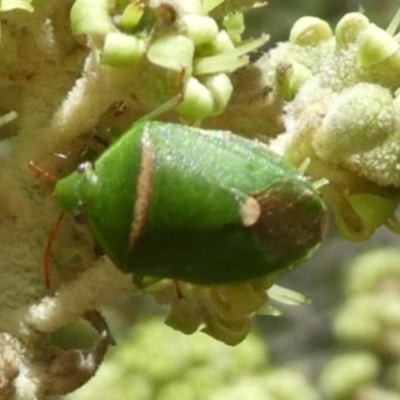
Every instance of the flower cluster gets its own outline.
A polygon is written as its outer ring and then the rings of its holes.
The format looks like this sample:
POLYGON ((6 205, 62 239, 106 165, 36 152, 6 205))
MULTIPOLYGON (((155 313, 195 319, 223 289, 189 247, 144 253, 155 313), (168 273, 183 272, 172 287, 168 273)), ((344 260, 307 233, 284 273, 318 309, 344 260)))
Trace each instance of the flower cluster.
POLYGON ((267 36, 247 42, 242 42, 241 35, 244 30, 243 15, 239 12, 232 12, 215 20, 210 13, 222 2, 216 1, 165 1, 161 0, 143 1, 120 1, 111 6, 107 0, 76 0, 71 11, 71 22, 72 30, 75 35, 86 35, 88 42, 99 63, 111 74, 120 73, 114 69, 121 70, 125 78, 129 75, 127 90, 149 109, 171 98, 179 89, 180 73, 184 73, 184 88, 183 99, 176 108, 177 113, 188 120, 195 121, 223 112, 231 96, 233 87, 227 74, 248 63, 246 54, 254 50, 266 42, 267 36))
POLYGON ((316 180, 322 178, 328 183, 320 189, 324 200, 335 212, 337 224, 344 236, 352 240, 366 240, 380 225, 385 224, 395 231, 399 231, 399 225, 394 216, 400 185, 400 113, 398 91, 400 84, 400 68, 399 43, 393 35, 396 28, 396 21, 385 31, 369 21, 362 13, 349 13, 342 18, 333 31, 325 21, 314 17, 302 17, 292 28, 289 41, 281 44, 258 62, 268 82, 275 86, 280 97, 287 102, 284 114, 285 133, 278 136, 271 144, 271 148, 295 165, 301 165, 305 160, 309 162, 306 173, 316 180))
POLYGON ((293 291, 274 285, 276 276, 271 275, 254 281, 234 284, 214 286, 200 286, 183 282, 175 283, 168 280, 161 281, 146 290, 154 293, 155 299, 161 304, 168 304, 170 311, 166 319, 166 324, 186 334, 195 333, 199 328, 205 333, 226 344, 234 346, 243 341, 251 330, 251 321, 256 313, 271 315, 279 315, 280 311, 267 304, 270 297, 285 304, 297 305, 307 301, 305 297, 293 291))

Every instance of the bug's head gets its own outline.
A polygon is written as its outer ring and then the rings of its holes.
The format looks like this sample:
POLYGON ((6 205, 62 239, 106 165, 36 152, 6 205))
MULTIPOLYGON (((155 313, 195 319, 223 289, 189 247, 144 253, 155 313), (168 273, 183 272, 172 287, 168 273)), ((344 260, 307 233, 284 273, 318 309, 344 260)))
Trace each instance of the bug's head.
POLYGON ((90 195, 92 192, 92 188, 96 187, 97 181, 97 177, 93 170, 91 163, 86 162, 78 166, 77 170, 66 177, 58 181, 54 190, 54 195, 57 205, 63 210, 74 214, 80 212, 83 205, 88 203, 90 200, 90 195))
POLYGON ((77 187, 79 186, 79 182, 82 178, 76 171, 70 175, 58 181, 55 187, 54 192, 54 196, 57 204, 61 209, 70 213, 74 213, 79 210, 79 206, 80 202, 77 187))

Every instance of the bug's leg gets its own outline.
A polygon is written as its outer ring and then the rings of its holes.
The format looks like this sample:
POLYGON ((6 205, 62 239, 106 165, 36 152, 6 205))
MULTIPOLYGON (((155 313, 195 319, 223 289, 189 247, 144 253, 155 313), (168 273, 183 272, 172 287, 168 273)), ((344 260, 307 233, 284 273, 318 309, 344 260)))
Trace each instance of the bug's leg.
POLYGON ((64 215, 64 212, 61 212, 58 217, 56 221, 54 223, 50 232, 44 255, 44 262, 43 271, 45 283, 47 289, 50 289, 51 279, 50 263, 51 259, 51 250, 54 240, 59 229, 60 224, 64 215))
POLYGON ((105 319, 99 311, 95 310, 88 310, 83 316, 83 318, 87 320, 99 334, 102 334, 104 331, 107 335, 109 344, 113 345, 117 344, 111 332, 105 319))
MULTIPOLYGON (((51 249, 62 219, 64 215, 64 212, 61 212, 56 220, 53 225, 50 232, 45 250, 44 257, 43 272, 46 289, 50 289, 51 278, 50 273, 50 267, 51 249)), ((57 184, 57 178, 37 165, 33 161, 29 161, 29 168, 38 176, 43 180, 53 184, 57 184)))
POLYGON ((99 333, 100 337, 91 350, 85 351, 79 349, 75 349, 66 351, 59 348, 50 346, 41 350, 42 357, 35 361, 35 370, 37 377, 42 384, 40 391, 45 395, 51 395, 71 392, 84 384, 93 377, 101 364, 110 345, 114 345, 115 341, 104 318, 98 311, 93 310, 85 313, 82 317, 91 324, 95 330, 99 333))
POLYGON ((50 183, 55 184, 57 183, 58 179, 48 172, 43 169, 37 165, 32 161, 30 161, 29 164, 29 168, 39 177, 43 180, 50 183))

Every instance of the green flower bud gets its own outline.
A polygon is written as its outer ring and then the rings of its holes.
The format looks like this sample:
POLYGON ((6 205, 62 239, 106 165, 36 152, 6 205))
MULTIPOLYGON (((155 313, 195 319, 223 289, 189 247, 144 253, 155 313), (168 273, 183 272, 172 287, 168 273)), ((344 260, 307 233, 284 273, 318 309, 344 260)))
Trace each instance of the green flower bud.
POLYGON ((182 102, 178 104, 175 108, 176 111, 184 117, 193 120, 200 120, 210 115, 214 107, 214 100, 211 92, 197 79, 191 76, 187 81, 182 102))
POLYGON ((119 21, 119 26, 123 31, 130 32, 135 28, 140 21, 144 13, 144 2, 140 1, 135 1, 127 5, 123 12, 119 21))
MULTIPOLYGON (((369 152, 352 156, 350 161, 346 162, 346 167, 380 186, 391 186, 400 187, 400 171, 398 167, 399 166, 400 152, 399 142, 400 138, 400 132, 398 129, 380 146, 375 148, 369 152)), ((398 230, 397 222, 394 220, 390 227, 394 232, 398 230)))
MULTIPOLYGON (((201 390, 198 393, 196 390, 189 382, 175 382, 161 389, 161 390, 157 395, 157 400, 174 400, 179 398, 184 399, 190 400, 194 400, 197 398, 202 398, 201 396, 205 395, 206 391, 203 394, 201 390)), ((204 385, 201 389, 204 389, 204 385)))
POLYGON ((363 241, 370 237, 376 229, 385 223, 395 212, 397 205, 395 201, 376 195, 368 193, 362 193, 360 194, 353 194, 345 196, 346 199, 351 208, 359 219, 354 220, 353 216, 349 215, 345 212, 340 212, 343 210, 338 210, 335 216, 336 223, 342 235, 348 239, 354 241, 363 241))
POLYGON ((360 83, 342 91, 331 106, 313 140, 313 145, 317 155, 325 161, 336 162, 346 159, 353 154, 369 151, 383 143, 395 129, 396 119, 393 104, 393 99, 389 90, 377 85, 366 83, 360 83))
POLYGON ((372 347, 379 344, 382 339, 382 327, 376 313, 375 303, 375 296, 371 295, 351 297, 339 311, 334 320, 333 329, 336 337, 342 341, 361 344, 365 346, 372 347))
POLYGON ((277 72, 281 91, 283 100, 288 101, 294 100, 293 99, 304 82, 308 80, 312 75, 312 71, 302 64, 297 62, 293 61, 289 66, 285 65, 281 67, 278 66, 277 72))
POLYGON ((349 44, 354 43, 366 29, 369 25, 369 21, 367 17, 363 14, 358 12, 352 12, 354 13, 349 13, 342 17, 336 26, 335 33, 336 40, 339 47, 345 47, 349 44))
POLYGON ((218 33, 218 27, 216 22, 211 18, 207 16, 200 15, 186 14, 181 18, 181 22, 185 29, 185 33, 193 42, 195 46, 210 42, 214 40, 218 33))
POLYGON ((377 353, 392 356, 400 354, 400 337, 399 333, 400 317, 400 313, 398 305, 400 300, 400 295, 396 290, 395 282, 391 281, 389 285, 378 288, 376 293, 372 292, 368 294, 359 294, 352 297, 348 300, 339 312, 334 321, 334 331, 337 338, 345 342, 365 346, 377 353))
POLYGON ((112 33, 107 34, 101 58, 101 62, 104 64, 116 67, 128 67, 133 66, 136 62, 145 52, 145 44, 142 39, 138 39, 134 36, 128 35, 121 33, 112 33))
POLYGON ((341 210, 335 214, 335 223, 340 232, 341 235, 348 240, 356 242, 360 241, 364 241, 371 237, 374 231, 373 229, 367 227, 360 218, 358 218, 357 214, 352 215, 347 212, 342 214, 341 210))
POLYGON ((82 34, 90 34, 105 35, 111 31, 115 31, 115 27, 112 24, 108 10, 108 0, 76 0, 72 7, 70 16, 71 20, 71 28, 73 33, 77 35, 82 34))
POLYGON ((371 22, 367 28, 364 34, 358 50, 357 59, 357 63, 359 67, 370 67, 370 66, 381 62, 398 52, 400 46, 396 39, 388 33, 371 22))
POLYGON ((8 11, 16 9, 26 10, 24 11, 33 12, 35 8, 31 5, 32 1, 33 0, 2 0, 0 3, 0 11, 8 11))
POLYGON ((368 193, 362 193, 360 194, 354 194, 346 196, 349 203, 355 211, 361 218, 365 222, 367 226, 374 230, 383 224, 396 210, 397 206, 397 202, 380 196, 368 193))
POLYGON ((294 369, 272 369, 267 375, 263 374, 262 379, 265 386, 265 395, 256 399, 281 400, 319 400, 320 396, 307 380, 301 370, 292 368, 294 369))
POLYGON ((241 284, 236 284, 214 287, 210 288, 210 298, 213 304, 213 308, 221 315, 225 318, 234 319, 252 314, 265 304, 267 300, 267 297, 264 292, 261 293, 255 289, 251 283, 239 283, 241 284))
MULTIPOLYGON (((270 396, 266 389, 264 382, 265 375, 261 376, 257 375, 245 375, 241 374, 240 376, 229 384, 220 388, 216 388, 206 400, 221 400, 225 399, 234 400, 271 400, 276 398, 270 396)), ((286 398, 281 396, 281 399, 289 400, 286 398)))
MULTIPOLYGON (((387 289, 387 291, 379 293, 376 297, 377 303, 381 305, 378 310, 378 317, 383 327, 387 330, 391 329, 398 330, 400 323, 400 310, 399 306, 400 302, 400 294, 397 290, 393 290, 387 289)), ((385 345, 390 348, 394 345, 394 348, 392 348, 392 354, 399 354, 400 347, 398 346, 400 338, 400 334, 397 341, 393 339, 393 343, 386 343, 385 345)))
POLYGON ((233 13, 229 14, 228 15, 224 17, 223 24, 233 42, 237 43, 241 41, 241 36, 245 29, 244 18, 243 14, 238 12, 233 13))
POLYGON ((206 326, 201 331, 206 334, 218 340, 223 342, 228 345, 233 346, 237 345, 245 339, 249 332, 251 328, 251 323, 249 318, 245 317, 231 321, 224 320, 214 316, 208 321, 206 321, 206 326))
POLYGON ((289 41, 293 44, 301 46, 314 46, 318 44, 331 38, 332 36, 332 31, 328 23, 321 19, 314 17, 307 16, 303 17, 296 21, 291 30, 290 35, 289 41))
POLYGON ((223 31, 218 32, 217 36, 215 37, 213 41, 204 44, 200 46, 196 47, 196 54, 201 57, 215 55, 223 53, 228 52, 234 49, 234 45, 230 38, 228 34, 225 30, 221 30, 223 31))
POLYGON ((356 391, 363 385, 371 383, 378 378, 379 372, 379 363, 375 356, 369 353, 363 352, 357 352, 344 355, 338 356, 328 363, 324 370, 320 379, 320 384, 323 392, 330 399, 335 399, 339 400, 347 398, 355 398, 356 391))
POLYGON ((197 314, 193 312, 193 308, 189 301, 184 298, 178 300, 171 304, 171 308, 169 313, 165 321, 165 324, 176 330, 180 331, 186 334, 192 334, 196 332, 202 322, 201 317, 197 314))
POLYGON ((392 282, 395 280, 400 281, 400 250, 396 247, 387 247, 373 250, 362 254, 354 259, 348 269, 347 277, 345 281, 348 292, 358 294, 374 291, 377 289, 385 287, 385 282, 392 282))
POLYGON ((221 114, 224 110, 230 99, 231 95, 233 91, 233 87, 229 77, 225 74, 220 73, 220 74, 211 75, 204 77, 201 81, 210 92, 213 98, 213 108, 210 115, 216 115, 221 114))
MULTIPOLYGON (((202 5, 202 1, 196 0, 173 0, 172 3, 176 3, 181 9, 183 14, 204 14, 203 8, 202 5)), ((168 3, 168 1, 162 0, 166 3, 168 3)))
POLYGON ((232 51, 235 47, 231 39, 226 31, 219 31, 218 34, 212 42, 208 43, 203 46, 197 48, 200 54, 209 55, 213 55, 218 54, 225 53, 229 51, 232 51))
POLYGON ((151 63, 169 69, 176 71, 180 71, 184 68, 191 68, 194 52, 194 44, 190 39, 182 35, 174 35, 172 36, 168 36, 160 37, 151 44, 147 52, 147 57, 151 63))

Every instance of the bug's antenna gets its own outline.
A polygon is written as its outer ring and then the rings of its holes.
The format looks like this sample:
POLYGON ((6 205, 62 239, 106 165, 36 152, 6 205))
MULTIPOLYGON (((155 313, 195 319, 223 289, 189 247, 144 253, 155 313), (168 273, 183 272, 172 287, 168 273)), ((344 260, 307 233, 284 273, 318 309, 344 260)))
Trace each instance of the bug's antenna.
POLYGON ((29 167, 37 176, 46 181, 53 184, 56 184, 58 180, 57 179, 57 178, 37 165, 32 161, 29 162, 29 167))
MULTIPOLYGON (((64 215, 64 212, 61 212, 52 227, 49 235, 44 255, 43 272, 46 289, 50 289, 51 277, 50 271, 51 251, 52 246, 60 225, 62 219, 64 215)), ((29 161, 29 168, 39 177, 43 180, 50 183, 55 184, 59 181, 57 178, 37 165, 33 161, 29 161)))
POLYGON ((50 289, 51 273, 50 265, 51 257, 51 250, 54 240, 59 229, 60 224, 64 216, 64 212, 61 212, 58 216, 57 220, 54 223, 51 229, 48 239, 44 255, 44 261, 43 270, 45 285, 47 289, 50 289))

